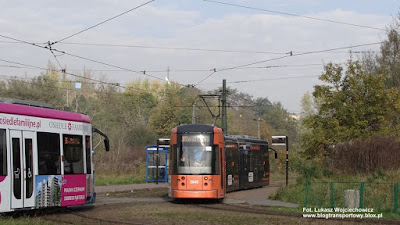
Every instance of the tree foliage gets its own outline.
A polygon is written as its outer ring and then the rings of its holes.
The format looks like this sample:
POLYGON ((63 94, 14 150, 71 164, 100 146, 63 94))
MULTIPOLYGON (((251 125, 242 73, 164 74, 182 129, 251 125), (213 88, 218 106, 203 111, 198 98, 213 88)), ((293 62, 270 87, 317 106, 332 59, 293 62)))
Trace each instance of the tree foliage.
POLYGON ((385 86, 385 76, 366 73, 358 61, 348 61, 346 69, 339 65, 330 63, 325 66, 325 72, 320 76, 320 80, 324 82, 324 85, 315 86, 313 94, 314 98, 319 101, 318 112, 304 120, 304 125, 308 128, 312 129, 312 132, 306 133, 303 138, 303 147, 308 157, 312 157, 331 154, 330 149, 333 145, 343 142, 361 138, 367 138, 377 134, 390 134, 398 132, 398 126, 393 126, 392 119, 396 114, 400 107, 400 96, 397 90, 393 89, 387 89, 385 86))

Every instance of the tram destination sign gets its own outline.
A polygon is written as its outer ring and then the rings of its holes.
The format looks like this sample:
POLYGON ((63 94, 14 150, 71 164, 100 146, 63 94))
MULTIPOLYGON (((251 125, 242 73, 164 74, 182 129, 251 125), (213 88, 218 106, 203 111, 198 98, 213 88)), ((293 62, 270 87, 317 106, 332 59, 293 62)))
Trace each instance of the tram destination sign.
POLYGON ((278 145, 285 146, 286 144, 287 136, 272 136, 272 145, 278 145))
POLYGON ((182 142, 193 142, 208 143, 210 141, 210 137, 209 136, 201 135, 183 135, 182 138, 182 142))

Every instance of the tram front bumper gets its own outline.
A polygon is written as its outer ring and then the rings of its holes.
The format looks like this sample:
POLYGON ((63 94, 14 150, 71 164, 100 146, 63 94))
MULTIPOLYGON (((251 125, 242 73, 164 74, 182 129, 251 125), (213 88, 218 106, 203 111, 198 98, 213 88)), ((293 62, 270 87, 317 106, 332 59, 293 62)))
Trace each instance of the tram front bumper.
POLYGON ((223 195, 221 196, 218 195, 218 191, 216 190, 202 190, 196 191, 192 190, 172 190, 171 193, 171 198, 177 198, 196 199, 218 199, 223 197, 223 195))

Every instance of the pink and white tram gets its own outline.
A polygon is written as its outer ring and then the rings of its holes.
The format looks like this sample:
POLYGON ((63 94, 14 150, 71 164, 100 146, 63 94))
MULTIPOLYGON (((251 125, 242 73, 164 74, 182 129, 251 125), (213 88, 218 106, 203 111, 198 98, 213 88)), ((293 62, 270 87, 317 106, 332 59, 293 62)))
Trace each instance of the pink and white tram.
MULTIPOLYGON (((88 203, 94 202, 95 198, 92 155, 92 126, 89 116, 77 113, 15 104, 0 103, 0 212, 6 212, 24 209, 32 209, 45 207, 82 205, 88 203)), ((98 132, 103 136, 107 152, 109 148, 108 137, 94 128, 93 131, 98 132)))

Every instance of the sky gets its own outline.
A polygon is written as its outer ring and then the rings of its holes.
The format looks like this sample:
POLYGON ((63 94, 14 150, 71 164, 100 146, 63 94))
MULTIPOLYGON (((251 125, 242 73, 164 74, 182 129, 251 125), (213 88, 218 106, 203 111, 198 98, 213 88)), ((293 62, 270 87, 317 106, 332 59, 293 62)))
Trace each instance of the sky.
MULTIPOLYGON (((379 52, 379 42, 385 40, 387 28, 400 11, 400 0, 339 0, 335 1, 323 0, 165 0, 117 0, 55 1, 45 0, 29 1, 15 0, 11 1, 0 0, 0 80, 6 80, 15 77, 27 78, 40 75, 50 62, 58 68, 66 68, 68 73, 82 75, 84 69, 91 71, 96 79, 106 79, 107 81, 124 85, 128 82, 140 79, 158 80, 165 81, 167 76, 169 80, 186 85, 192 85, 206 91, 222 86, 222 80, 226 79, 228 86, 257 98, 267 98, 272 102, 281 102, 289 112, 297 113, 301 111, 301 99, 306 92, 312 92, 314 86, 320 84, 318 76, 322 74, 324 64, 331 62, 343 64, 350 59, 350 51, 354 53, 353 58, 357 58, 357 53, 365 51, 379 52), (52 52, 44 46, 51 42, 52 52)), ((68 75, 73 80, 78 78, 68 75)))

